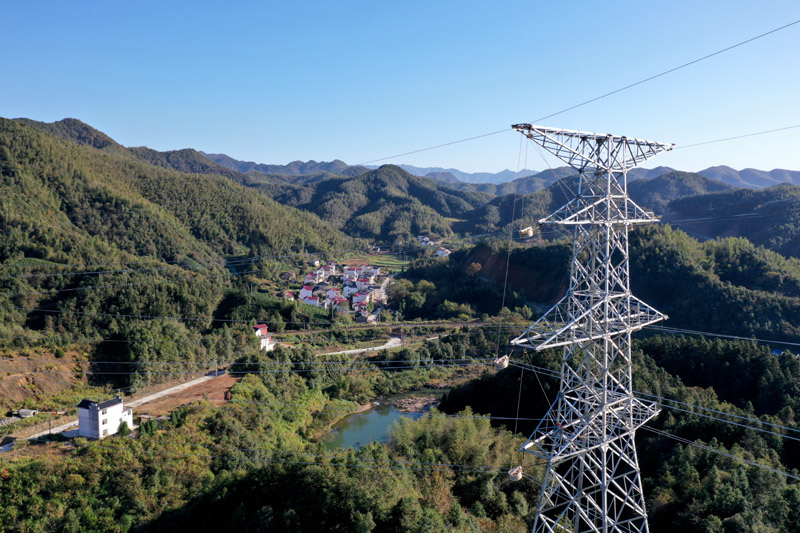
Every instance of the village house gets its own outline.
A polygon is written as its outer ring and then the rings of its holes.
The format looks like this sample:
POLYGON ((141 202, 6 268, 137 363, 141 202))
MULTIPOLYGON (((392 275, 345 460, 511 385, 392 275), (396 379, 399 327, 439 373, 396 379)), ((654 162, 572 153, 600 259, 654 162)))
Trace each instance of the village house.
POLYGON ((327 292, 326 293, 326 297, 330 299, 333 299, 341 296, 341 289, 335 288, 328 288, 327 292))
POLYGON ((369 265, 361 265, 358 270, 361 277, 365 277, 374 278, 380 275, 380 267, 373 266, 369 265))
POLYGON ((436 256, 441 258, 442 257, 446 257, 450 255, 451 253, 448 249, 444 248, 438 248, 436 252, 436 256))
POLYGON ((318 283, 326 279, 323 269, 317 269, 306 275, 305 280, 306 283, 318 283))
POLYGON ((345 267, 342 277, 342 280, 346 282, 349 281, 355 281, 359 277, 358 273, 358 269, 355 267, 345 267))
POLYGON ((328 264, 321 269, 326 280, 327 279, 332 276, 336 275, 336 264, 332 264, 328 264))
POLYGON ((314 288, 312 284, 307 284, 302 287, 302 288, 299 293, 299 299, 302 300, 313 295, 313 292, 314 288))
POLYGON ((315 306, 315 307, 319 307, 320 303, 319 301, 319 297, 315 296, 308 296, 304 298, 302 298, 303 303, 304 303, 315 306))
POLYGON ((268 333, 268 329, 267 325, 263 324, 258 324, 253 326, 254 330, 255 336, 260 339, 260 349, 267 351, 271 351, 274 349, 275 345, 270 334, 268 333))
POLYGON ((283 295, 286 300, 295 300, 295 297, 293 292, 291 291, 285 291, 283 295))
POLYGON ((353 305, 360 304, 369 304, 372 300, 372 293, 368 292, 360 292, 353 296, 353 305))
POLYGON ((340 296, 331 300, 335 308, 338 312, 343 313, 348 312, 348 299, 340 296))
POLYGON ((362 291, 368 288, 372 281, 369 277, 361 277, 356 280, 356 285, 359 291, 362 291))
POLYGON ((346 283, 343 288, 343 292, 342 293, 344 297, 348 297, 359 292, 359 290, 356 283, 351 281, 346 283))
POLYGON ((82 437, 93 439, 101 439, 117 433, 123 421, 132 430, 133 422, 132 409, 125 409, 123 401, 119 395, 114 398, 101 402, 96 402, 86 399, 82 400, 78 405, 79 426, 78 435, 82 437))

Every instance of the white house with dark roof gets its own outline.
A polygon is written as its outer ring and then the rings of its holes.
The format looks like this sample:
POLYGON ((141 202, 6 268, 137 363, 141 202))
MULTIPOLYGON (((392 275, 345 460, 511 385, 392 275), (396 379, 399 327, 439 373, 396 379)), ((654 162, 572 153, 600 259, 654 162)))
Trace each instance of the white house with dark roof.
POLYGON ((114 398, 101 402, 96 402, 85 399, 78 404, 79 428, 78 436, 94 439, 101 439, 114 434, 118 432, 122 422, 126 423, 129 428, 133 429, 133 422, 132 409, 125 409, 123 401, 119 395, 114 398))

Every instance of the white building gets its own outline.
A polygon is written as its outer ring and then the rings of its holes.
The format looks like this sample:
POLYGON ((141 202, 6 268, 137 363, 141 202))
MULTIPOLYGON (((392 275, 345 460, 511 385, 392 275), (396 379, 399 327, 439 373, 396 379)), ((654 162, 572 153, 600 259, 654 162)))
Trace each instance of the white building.
POLYGON ((359 276, 357 268, 353 267, 346 267, 343 272, 342 279, 344 281, 355 281, 359 276))
POLYGON ((326 297, 330 299, 334 299, 340 297, 341 295, 341 289, 335 288, 329 288, 326 293, 326 297))
POLYGON ((446 257, 450 255, 451 253, 448 249, 444 248, 438 248, 436 252, 436 256, 439 257, 446 257))
POLYGON ((309 296, 302 299, 303 303, 304 303, 315 306, 315 307, 319 307, 320 303, 319 302, 319 298, 315 296, 309 296))
POLYGON ((126 423, 129 428, 133 429, 133 422, 132 409, 125 409, 121 397, 117 396, 113 399, 101 402, 95 402, 85 399, 78 404, 79 424, 79 436, 94 439, 101 439, 117 433, 122 422, 126 423))
POLYGON ((313 285, 304 285, 299 294, 299 299, 302 300, 313 295, 313 285))
POLYGON ((343 286, 343 295, 344 297, 348 297, 359 292, 359 290, 356 283, 354 282, 349 282, 343 286))
POLYGON ((255 336, 260 339, 260 349, 267 351, 272 351, 275 347, 276 343, 272 342, 272 339, 268 332, 268 328, 266 324, 253 325, 255 336))

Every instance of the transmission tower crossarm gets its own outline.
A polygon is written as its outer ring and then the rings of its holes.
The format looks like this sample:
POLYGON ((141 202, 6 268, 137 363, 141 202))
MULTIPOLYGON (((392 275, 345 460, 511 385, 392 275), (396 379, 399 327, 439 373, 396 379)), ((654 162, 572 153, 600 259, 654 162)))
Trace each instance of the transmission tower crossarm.
POLYGON ((581 170, 589 167, 607 171, 630 170, 661 152, 671 150, 675 147, 675 143, 666 143, 626 137, 617 135, 545 127, 528 124, 516 124, 511 127, 520 132, 572 167, 581 170), (610 148, 608 157, 599 157, 600 150, 610 148))

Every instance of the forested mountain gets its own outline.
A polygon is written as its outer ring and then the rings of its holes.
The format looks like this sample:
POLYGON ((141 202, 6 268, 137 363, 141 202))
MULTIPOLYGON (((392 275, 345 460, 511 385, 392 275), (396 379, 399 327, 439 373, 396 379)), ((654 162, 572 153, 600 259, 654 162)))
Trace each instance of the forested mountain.
MULTIPOLYGON (((701 243, 681 231, 668 226, 655 224, 635 229, 629 236, 631 285, 633 293, 669 316, 668 326, 697 329, 733 335, 800 342, 800 260, 783 256, 741 238, 729 238, 701 243)), ((567 238, 539 245, 514 245, 510 258, 502 240, 453 253, 446 263, 436 262, 413 266, 407 273, 411 280, 431 282, 439 291, 408 289, 412 296, 401 295, 408 307, 415 307, 415 314, 432 315, 445 300, 458 305, 470 305, 476 313, 496 314, 500 308, 503 284, 508 275, 508 293, 505 299, 508 309, 521 308, 526 303, 546 309, 566 293, 572 246, 567 238)))
POLYGON ((663 220, 679 227, 699 238, 710 238, 730 236, 742 236, 756 244, 761 245, 787 256, 800 257, 800 187, 787 184, 783 184, 760 190, 740 189, 675 200, 668 205, 663 220))
POLYGON ((484 194, 455 191, 430 180, 414 176, 395 166, 386 165, 353 178, 332 178, 309 184, 305 188, 289 190, 274 197, 280 202, 314 212, 333 226, 353 236, 375 239, 385 242, 392 242, 399 238, 406 240, 422 233, 430 233, 448 237, 451 233, 450 224, 445 217, 459 217, 485 202, 489 198, 484 194))
POLYGON ((716 192, 727 191, 734 187, 727 184, 710 179, 698 174, 676 171, 671 171, 654 178, 642 178, 628 183, 628 192, 632 199, 639 205, 658 214, 663 213, 669 203, 674 200, 682 198, 716 192))
POLYGON ((568 167, 561 167, 554 169, 549 169, 545 171, 517 178, 511 181, 496 184, 490 183, 467 183, 463 182, 449 183, 448 186, 459 190, 471 192, 479 192, 495 196, 519 194, 529 194, 539 191, 560 180, 577 174, 574 170, 568 167))
POLYGON ((14 121, 46 132, 76 144, 90 146, 94 148, 110 151, 122 152, 126 149, 104 133, 90 126, 75 118, 68 118, 51 123, 36 121, 24 118, 14 119, 14 121))
POLYGON ((144 163, 125 151, 94 148, 91 142, 76 144, 20 122, 0 119, 0 251, 0 308, 2 345, 46 342, 57 345, 58 335, 87 339, 114 337, 116 342, 80 350, 129 361, 154 357, 191 362, 212 356, 200 342, 200 332, 213 325, 212 316, 227 321, 237 306, 216 309, 228 291, 234 290, 231 271, 258 271, 259 256, 349 248, 361 246, 312 214, 284 206, 221 175, 187 174, 144 163), (160 321, 134 320, 138 317, 165 317, 160 321), (230 257, 243 255, 253 258, 246 262, 230 257), (125 344, 131 338, 144 344, 125 344), (173 317, 193 317, 183 322, 173 317))
MULTIPOLYGON (((574 196, 578 188, 578 178, 573 174, 531 194, 511 193, 498 196, 464 216, 464 221, 455 225, 454 230, 482 234, 502 230, 506 232, 514 217, 514 229, 538 225, 538 221, 562 206, 574 196), (516 206, 512 205, 516 197, 516 206)), ((646 209, 661 213, 666 209, 667 204, 673 200, 718 191, 726 191, 733 188, 729 185, 706 178, 697 174, 672 171, 655 178, 643 178, 628 182, 628 191, 632 199, 639 205, 646 209)), ((521 181, 537 178, 525 178, 521 181)), ((554 228, 547 228, 552 232, 554 228)))
POLYGON ((83 144, 66 142, 21 123, 3 119, 0 125, 2 139, 5 186, 12 189, 4 197, 6 233, 11 235, 15 225, 42 223, 30 219, 31 215, 55 210, 51 216, 64 217, 64 222, 56 225, 73 231, 78 228, 87 237, 100 237, 123 250, 166 260, 174 260, 182 256, 181 248, 220 255, 249 251, 306 247, 319 249, 346 244, 349 240, 315 217, 281 205, 221 176, 180 173, 137 161, 141 157, 158 162, 163 167, 181 166, 175 160, 197 161, 192 151, 162 153, 143 149, 133 149, 136 159, 125 153, 106 153, 107 144, 99 151, 83 144), (26 199, 30 190, 41 194, 41 203, 50 202, 48 207, 26 199), (13 191, 14 185, 24 187, 25 199, 13 191))

